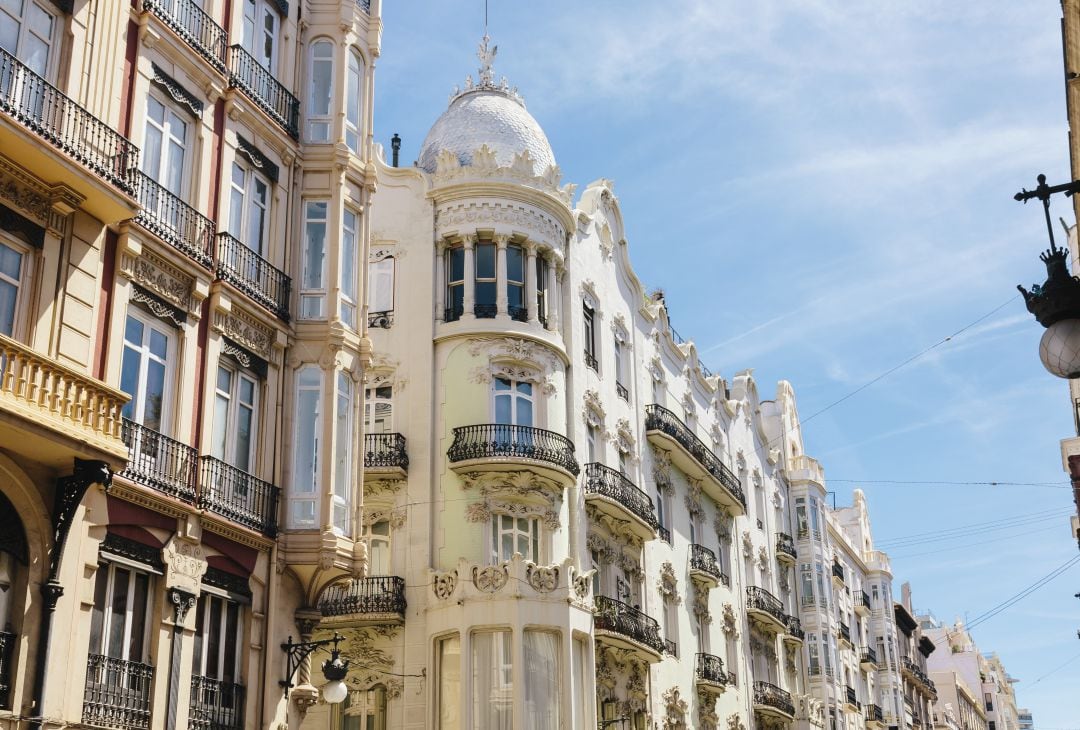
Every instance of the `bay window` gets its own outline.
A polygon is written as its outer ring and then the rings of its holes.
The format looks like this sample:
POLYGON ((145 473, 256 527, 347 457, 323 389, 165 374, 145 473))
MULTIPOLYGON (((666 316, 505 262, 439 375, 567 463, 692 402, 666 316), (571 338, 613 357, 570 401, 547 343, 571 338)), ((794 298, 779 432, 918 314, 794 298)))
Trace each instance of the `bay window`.
POLYGON ((438 677, 436 687, 436 706, 438 730, 459 730, 462 726, 461 685, 461 642, 459 636, 455 634, 437 639, 435 652, 438 677))
POLYGON ((359 53, 352 49, 349 54, 346 82, 346 97, 345 134, 346 144, 354 154, 360 155, 362 115, 362 98, 364 71, 364 63, 359 53))
POLYGON ((332 522, 335 530, 344 535, 351 535, 351 501, 353 464, 352 466, 353 442, 353 382, 346 372, 337 372, 335 436, 335 464, 333 494, 332 522))
POLYGON ((525 560, 538 563, 540 559, 539 550, 539 520, 534 517, 518 517, 502 514, 497 514, 492 516, 491 529, 491 564, 496 565, 511 560, 515 553, 521 554, 525 560))
POLYGON ((523 634, 524 666, 526 675, 524 683, 524 705, 525 727, 531 730, 558 730, 561 726, 561 699, 559 666, 560 646, 560 636, 554 632, 534 630, 525 630, 523 634))
POLYGON ((340 262, 340 318, 345 325, 351 328, 356 329, 357 289, 358 215, 351 210, 345 209, 343 216, 340 262))
POLYGON ((328 40, 321 38, 310 45, 310 86, 308 104, 308 137, 310 142, 330 142, 332 116, 331 118, 334 54, 334 44, 328 40))
POLYGON ((318 366, 308 365, 300 369, 297 374, 293 473, 289 498, 289 521, 293 528, 318 527, 318 512, 320 488, 319 482, 320 406, 321 400, 322 372, 318 366))
POLYGON ((475 293, 475 304, 474 313, 477 318, 494 318, 497 313, 497 285, 496 244, 489 242, 480 242, 475 245, 475 265, 474 269, 475 293))
POLYGON ((215 386, 215 404, 213 434, 210 455, 245 472, 251 473, 254 453, 258 386, 258 381, 251 375, 241 370, 219 364, 215 386))
POLYGON ((131 395, 131 399, 123 408, 122 415, 126 418, 161 433, 168 431, 169 409, 173 400, 171 393, 176 357, 176 330, 133 306, 128 312, 125 327, 122 359, 120 389, 131 395))
POLYGON ((443 320, 449 322, 459 320, 464 310, 464 280, 465 276, 464 265, 464 249, 461 245, 447 249, 446 254, 446 309, 443 320))
POLYGON ((16 327, 18 323, 18 313, 22 305, 27 288, 29 261, 29 250, 8 241, 0 241, 0 333, 13 338, 16 334, 16 327))
POLYGON ((328 203, 324 201, 308 201, 305 205, 304 243, 300 295, 300 317, 307 319, 320 319, 325 317, 326 279, 326 243, 328 219, 328 203))
POLYGON ((506 250, 507 268, 507 279, 508 311, 511 319, 518 321, 527 321, 527 317, 525 285, 525 265, 526 259, 524 249, 519 245, 508 245, 506 250))
POLYGON ((228 230, 229 234, 260 256, 264 256, 268 236, 270 207, 270 182, 259 173, 235 161, 231 168, 228 230))
POLYGON ((471 636, 472 653, 472 727, 478 730, 510 730, 512 723, 514 692, 512 671, 513 667, 511 632, 506 630, 475 633, 471 636))

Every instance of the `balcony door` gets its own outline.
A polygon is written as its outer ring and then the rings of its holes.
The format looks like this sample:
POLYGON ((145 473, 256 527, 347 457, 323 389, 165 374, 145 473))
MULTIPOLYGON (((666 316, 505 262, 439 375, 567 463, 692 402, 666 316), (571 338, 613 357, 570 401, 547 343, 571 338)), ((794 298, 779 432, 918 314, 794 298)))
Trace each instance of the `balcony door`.
POLYGON ((364 421, 364 434, 386 434, 393 433, 393 393, 391 385, 379 385, 365 389, 364 421))
MULTIPOLYGON (((185 199, 185 154, 188 136, 188 123, 172 108, 151 95, 147 99, 146 121, 143 152, 142 171, 153 181, 180 202, 185 199)), ((175 230, 180 230, 180 206, 158 191, 156 187, 149 186, 142 203, 156 218, 175 230)))
POLYGON ((243 626, 243 605, 216 595, 204 593, 199 600, 197 610, 192 673, 191 698, 192 726, 205 724, 222 729, 243 727, 244 690, 240 682, 240 673, 243 626))
MULTIPOLYGON (((31 0, 3 0, 0 4, 0 48, 5 52, 1 59, 4 71, 0 75, 0 95, 10 110, 21 116, 41 120, 46 110, 46 95, 53 96, 56 92, 45 85, 52 76, 52 47, 54 43, 56 17, 41 5, 31 0), (36 79, 31 74, 35 74, 43 80, 36 79)), ((50 102, 55 105, 56 99, 51 97, 50 102)))
POLYGON ((258 389, 258 381, 251 375, 241 370, 219 365, 216 380, 213 440, 211 446, 211 452, 214 457, 242 471, 251 473, 253 469, 258 389))
POLYGON ((364 527, 364 536, 368 546, 369 560, 369 574, 373 576, 386 576, 391 575, 390 568, 390 525, 388 520, 379 520, 364 527))
POLYGON ((271 73, 275 71, 279 17, 274 8, 264 0, 245 0, 244 7, 243 36, 243 47, 255 59, 258 64, 271 73))
POLYGON ((535 438, 530 428, 534 425, 534 414, 533 385, 529 382, 496 377, 493 382, 493 404, 495 427, 494 440, 502 449, 528 450, 533 446, 535 438))
POLYGON ((125 326, 120 389, 131 395, 131 399, 124 407, 122 413, 124 417, 158 433, 165 433, 169 431, 172 401, 171 395, 174 365, 176 357, 176 334, 175 329, 133 307, 128 313, 125 326))
MULTIPOLYGON (((119 564, 103 563, 98 566, 96 578, 90 640, 90 654, 126 662, 143 663, 147 660, 148 619, 151 578, 148 574, 119 564)), ((121 664, 113 662, 111 671, 120 671, 121 664)))

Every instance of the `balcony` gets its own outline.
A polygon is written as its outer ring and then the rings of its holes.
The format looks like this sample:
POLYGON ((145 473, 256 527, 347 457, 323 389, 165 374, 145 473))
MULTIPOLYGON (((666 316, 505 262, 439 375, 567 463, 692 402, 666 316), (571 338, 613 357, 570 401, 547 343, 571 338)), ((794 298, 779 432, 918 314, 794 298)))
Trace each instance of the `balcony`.
POLYGON ((843 566, 835 558, 832 567, 832 576, 834 580, 838 580, 841 585, 845 582, 845 571, 843 566))
POLYGON ((135 188, 135 196, 141 207, 135 219, 145 229, 207 269, 212 268, 214 223, 141 171, 132 171, 135 188))
POLYGON ((238 88, 294 139, 298 138, 299 112, 299 102, 277 79, 240 45, 233 45, 228 48, 227 56, 230 86, 238 88))
POLYGON ((371 576, 333 585, 327 588, 318 604, 319 610, 324 619, 323 625, 336 628, 388 624, 400 624, 404 622, 406 609, 405 582, 403 578, 394 576, 371 576))
POLYGON ((673 544, 672 543, 672 538, 670 530, 662 525, 658 525, 657 530, 658 537, 669 545, 673 544))
POLYGON ((869 646, 865 646, 861 648, 860 657, 860 664, 863 669, 867 671, 873 671, 878 668, 876 652, 874 648, 869 646))
POLYGON ((753 699, 754 711, 763 715, 790 722, 794 719, 795 710, 791 695, 786 691, 770 683, 761 681, 755 681, 753 687, 753 699))
POLYGON ((291 279, 286 274, 241 242, 227 233, 220 233, 217 238, 216 257, 217 276, 235 287, 271 313, 286 322, 290 319, 289 302, 291 287, 291 279))
POLYGON ((39 354, 14 339, 0 335, 0 443, 15 453, 58 469, 69 470, 74 457, 104 459, 118 467, 126 460, 128 451, 122 436, 122 408, 129 399, 127 394, 55 360, 39 354))
POLYGON ((864 709, 864 717, 868 727, 875 727, 880 728, 885 726, 884 717, 881 707, 876 704, 868 704, 864 709))
POLYGON ((665 641, 661 637, 657 621, 634 607, 605 596, 594 596, 594 626, 598 640, 635 652, 644 660, 652 663, 659 662, 666 649, 665 641))
POLYGON ((854 594, 854 609, 856 613, 865 616, 869 615, 871 611, 871 606, 870 599, 866 592, 861 589, 854 594))
POLYGON ((697 653, 696 658, 695 678, 698 689, 716 693, 723 693, 729 683, 729 674, 724 670, 722 658, 705 653, 697 653))
POLYGON ((626 386, 616 380, 616 390, 618 397, 627 402, 629 402, 629 392, 626 386))
POLYGON ((856 711, 861 711, 861 704, 858 700, 856 690, 852 687, 848 685, 845 685, 845 698, 846 704, 856 711))
POLYGON ((124 418, 121 437, 128 448, 128 463, 121 476, 133 482, 193 505, 196 500, 198 468, 198 456, 195 449, 146 427, 124 418))
POLYGON ((598 361, 595 355, 590 350, 586 349, 583 354, 586 366, 596 372, 599 370, 598 361))
POLYGON ((624 475, 618 471, 598 463, 587 463, 585 467, 585 500, 587 505, 592 505, 600 511, 626 522, 633 533, 645 540, 650 540, 656 537, 657 520, 652 500, 646 493, 639 489, 624 475))
POLYGON ((777 559, 789 565, 795 564, 797 557, 797 553, 794 542, 791 535, 784 533, 777 533, 776 554, 777 559))
POLYGON ((367 324, 369 329, 388 329, 392 328, 394 319, 394 310, 369 312, 367 318, 367 324))
POLYGON ((713 551, 701 545, 691 544, 689 553, 690 573, 691 577, 711 588, 716 587, 722 580, 724 575, 713 551))
POLYGON ((193 0, 143 0, 143 8, 154 14, 216 69, 224 73, 226 56, 227 38, 225 30, 220 26, 193 0))
POLYGON ((764 589, 756 586, 751 586, 746 589, 747 595, 747 607, 748 618, 756 623, 764 630, 773 634, 778 634, 783 632, 787 629, 789 616, 785 613, 783 604, 780 600, 764 589))
POLYGON ((151 688, 153 683, 154 667, 147 664, 91 654, 88 659, 82 715, 82 722, 87 725, 120 730, 149 730, 151 715, 151 688))
POLYGON ((369 433, 364 435, 364 458, 365 478, 369 475, 383 477, 402 479, 406 478, 409 462, 405 437, 397 433, 369 433))
POLYGON ((8 631, 0 631, 0 709, 11 709, 10 699, 10 691, 15 672, 14 661, 14 652, 18 636, 8 631))
POLYGON ((658 447, 670 450, 672 460, 678 468, 692 478, 704 479, 704 491, 716 501, 722 504, 734 515, 743 515, 746 509, 746 499, 739 480, 687 426, 672 412, 657 404, 646 405, 646 424, 647 437, 658 447))
POLYGON ((201 474, 198 506, 270 537, 277 536, 277 506, 280 490, 274 485, 261 480, 246 472, 211 456, 203 456, 201 474))
POLYGON ((903 674, 909 678, 920 692, 936 700, 937 694, 935 685, 929 677, 915 661, 905 656, 901 658, 901 670, 903 674))
POLYGON ((839 622, 838 630, 838 634, 840 639, 845 642, 849 645, 852 645, 850 630, 849 626, 843 622, 839 622))
POLYGON ((664 639, 664 654, 671 657, 676 658, 678 657, 678 651, 677 644, 675 641, 668 639, 664 639))
POLYGON ((518 470, 524 467, 567 486, 575 482, 580 469, 575 457, 573 443, 563 435, 535 427, 503 424, 483 424, 453 428, 453 441, 447 453, 452 468, 460 473, 475 471, 479 468, 494 471, 507 471, 518 470))
POLYGON ((790 615, 787 618, 787 629, 782 640, 791 644, 801 646, 805 640, 805 632, 802 628, 800 619, 796 616, 790 615))
POLYGON ((188 730, 244 730, 244 712, 246 692, 243 685, 202 676, 192 676, 189 705, 189 721, 188 730))
POLYGON ((19 164, 47 183, 63 183, 75 188, 76 198, 85 197, 80 206, 107 224, 117 223, 134 215, 133 186, 130 171, 138 167, 139 150, 132 142, 106 124, 5 50, 0 49, 0 115, 7 120, 0 125, 0 147, 19 164), (28 143, 25 132, 29 132, 44 144, 28 143))

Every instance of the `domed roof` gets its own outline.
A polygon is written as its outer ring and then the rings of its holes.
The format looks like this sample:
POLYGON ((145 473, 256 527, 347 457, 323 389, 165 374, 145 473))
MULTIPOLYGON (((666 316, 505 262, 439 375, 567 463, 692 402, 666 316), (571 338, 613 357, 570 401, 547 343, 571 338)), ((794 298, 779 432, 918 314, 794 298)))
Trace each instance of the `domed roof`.
POLYGON ((509 166, 518 154, 527 151, 533 163, 533 174, 542 176, 556 161, 547 138, 541 127, 529 113, 519 95, 504 80, 499 84, 494 84, 491 66, 497 47, 488 50, 488 37, 484 36, 478 55, 481 61, 478 84, 473 85, 471 78, 467 79, 465 90, 454 94, 448 108, 432 126, 422 145, 417 165, 429 173, 435 172, 438 157, 445 149, 453 152, 462 166, 472 164, 473 153, 483 145, 487 145, 494 153, 498 166, 509 166))

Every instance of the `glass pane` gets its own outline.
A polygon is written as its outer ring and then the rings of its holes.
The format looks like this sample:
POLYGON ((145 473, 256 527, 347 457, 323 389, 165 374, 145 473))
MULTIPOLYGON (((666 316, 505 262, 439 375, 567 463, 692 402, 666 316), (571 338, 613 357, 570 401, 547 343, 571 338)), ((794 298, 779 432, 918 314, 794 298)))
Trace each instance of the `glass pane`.
POLYGON ((496 275, 496 248, 494 244, 477 244, 475 248, 475 274, 478 279, 484 278, 489 279, 494 279, 496 275))
POLYGON ((105 655, 116 658, 126 658, 123 653, 125 639, 124 635, 127 613, 130 574, 128 570, 118 567, 114 569, 113 586, 113 593, 108 623, 109 629, 108 644, 105 655))
MULTIPOLYGON (((524 634, 524 666, 526 675, 524 683, 525 726, 530 730, 557 730, 561 727, 560 718, 559 660, 560 650, 559 635, 549 632, 526 630, 524 634)), ((584 698, 578 707, 578 711, 584 711, 584 698)), ((585 681, 583 676, 575 683, 584 685, 585 681)), ((575 689, 575 697, 579 696, 579 692, 575 689)))
POLYGON ((478 730, 509 730, 512 726, 513 688, 511 675, 508 670, 510 666, 510 641, 509 632, 486 632, 473 635, 472 644, 472 683, 474 727, 478 730))
POLYGON ((313 48, 313 55, 315 59, 312 65, 312 94, 309 107, 311 115, 324 116, 329 113, 331 92, 332 75, 332 62, 329 57, 331 53, 331 46, 329 42, 322 41, 315 44, 313 48))
POLYGON ((229 601, 227 605, 226 627, 224 639, 222 679, 229 682, 238 680, 236 663, 238 651, 238 645, 242 645, 240 633, 241 629, 240 622, 240 605, 229 601))
POLYGON ((104 627, 104 617, 107 608, 105 604, 107 594, 109 570, 106 565, 99 565, 95 574, 94 604, 93 608, 89 648, 89 652, 93 654, 100 654, 103 650, 102 643, 104 627))
POLYGON ((13 280, 18 280, 21 270, 22 254, 9 246, 0 243, 0 275, 7 277, 13 280))
POLYGON ((483 305, 496 305, 497 288, 496 283, 492 281, 487 282, 477 281, 475 285, 475 298, 476 304, 483 305))
POLYGON ((462 247, 450 249, 449 254, 450 264, 449 269, 449 281, 463 281, 464 277, 464 251, 462 247))
POLYGON ((461 686, 461 656, 460 639, 456 636, 440 639, 438 657, 438 708, 439 730, 459 730, 461 726, 462 709, 460 700, 461 686))
POLYGON ((219 393, 216 397, 215 402, 214 419, 213 438, 211 446, 211 455, 216 458, 221 460, 225 460, 225 449, 228 430, 228 408, 229 402, 228 398, 219 393))
POLYGON ((511 403, 511 397, 508 395, 499 395, 495 397, 495 424, 512 424, 511 403))
POLYGON ((516 390, 520 393, 528 396, 532 396, 532 384, 526 381, 522 381, 517 383, 516 390))
MULTIPOLYGON (((20 27, 19 21, 8 12, 0 11, 0 48, 14 55, 19 51, 17 47, 20 27)), ((9 4, 5 2, 4 5, 9 4)))
POLYGON ((157 330, 151 329, 150 334, 149 347, 150 353, 161 359, 166 359, 168 350, 168 339, 166 335, 157 330))
POLYGON ((254 415, 252 409, 246 406, 240 406, 237 412, 236 441, 233 466, 246 472, 251 472, 250 460, 252 441, 253 419, 254 415))
POLYGON ((216 679, 220 678, 219 670, 220 666, 219 662, 222 638, 221 634, 222 604, 221 599, 215 597, 210 600, 206 628, 206 657, 205 676, 216 679))
POLYGON ((521 426, 527 426, 531 427, 533 424, 533 404, 527 400, 520 398, 517 401, 517 411, 515 424, 521 426))
POLYGON ((16 286, 4 281, 0 281, 0 334, 11 336, 14 331, 15 309, 18 290, 16 286))
POLYGON ((132 608, 129 649, 127 658, 132 661, 142 662, 146 658, 144 650, 144 643, 147 630, 147 609, 150 579, 148 575, 140 573, 134 573, 134 593, 132 603, 132 608))
POLYGON ((140 357, 138 351, 126 345, 123 351, 120 389, 133 397, 122 408, 122 415, 126 418, 138 421, 140 415, 137 409, 139 404, 138 381, 140 362, 140 357))
POLYGON ((508 246, 507 251, 507 277, 509 281, 524 282, 524 261, 523 252, 521 248, 517 246, 508 246))
POLYGON ((298 394, 297 415, 297 432, 293 490, 299 493, 314 493, 316 489, 316 469, 318 444, 317 425, 317 414, 319 395, 318 390, 303 390, 298 394))
POLYGON ((145 402, 143 406, 143 425, 158 431, 162 431, 162 421, 164 402, 165 367, 160 362, 150 361, 147 366, 147 371, 145 393, 145 402))

